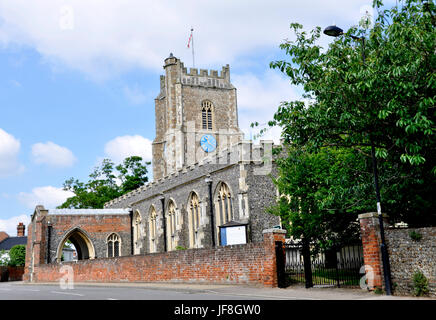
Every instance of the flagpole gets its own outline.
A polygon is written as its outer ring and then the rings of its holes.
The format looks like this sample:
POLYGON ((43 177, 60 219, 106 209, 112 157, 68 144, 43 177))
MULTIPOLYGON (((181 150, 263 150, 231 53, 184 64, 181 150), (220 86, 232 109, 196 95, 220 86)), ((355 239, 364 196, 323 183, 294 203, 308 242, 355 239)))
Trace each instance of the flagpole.
POLYGON ((195 30, 191 27, 192 43, 192 52, 193 64, 193 68, 195 68, 195 63, 194 48, 194 43, 193 30, 195 30))

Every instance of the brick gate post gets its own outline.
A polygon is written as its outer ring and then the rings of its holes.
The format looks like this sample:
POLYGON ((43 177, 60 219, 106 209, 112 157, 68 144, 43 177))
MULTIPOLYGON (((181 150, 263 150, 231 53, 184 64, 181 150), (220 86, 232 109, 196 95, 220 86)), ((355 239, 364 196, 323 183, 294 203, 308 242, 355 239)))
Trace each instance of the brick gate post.
POLYGON ((380 227, 378 213, 374 212, 361 214, 358 217, 360 224, 360 230, 363 248, 365 271, 367 281, 368 289, 373 290, 376 288, 384 288, 383 273, 383 266, 380 247, 381 242, 380 227))
POLYGON ((32 216, 32 220, 28 227, 28 236, 26 249, 25 268, 25 272, 23 276, 23 281, 34 281, 34 267, 40 264, 44 264, 46 260, 47 248, 47 238, 46 240, 47 223, 46 219, 48 212, 43 206, 37 205, 34 213, 32 216))
POLYGON ((285 242, 286 230, 280 229, 267 229, 263 230, 264 244, 265 251, 268 262, 268 267, 264 268, 264 286, 273 287, 278 287, 277 261, 275 245, 276 241, 285 242))

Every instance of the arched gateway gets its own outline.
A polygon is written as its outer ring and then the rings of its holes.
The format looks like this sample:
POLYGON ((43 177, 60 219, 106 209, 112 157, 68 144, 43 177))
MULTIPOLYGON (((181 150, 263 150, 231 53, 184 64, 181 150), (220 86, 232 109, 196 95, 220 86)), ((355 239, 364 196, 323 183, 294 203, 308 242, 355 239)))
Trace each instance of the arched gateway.
POLYGON ((91 259, 95 259, 95 249, 93 244, 88 235, 84 231, 77 227, 74 227, 72 230, 68 231, 64 237, 59 244, 57 249, 56 258, 56 262, 60 262, 62 259, 63 250, 65 243, 69 240, 73 244, 76 249, 77 253, 77 260, 91 259))

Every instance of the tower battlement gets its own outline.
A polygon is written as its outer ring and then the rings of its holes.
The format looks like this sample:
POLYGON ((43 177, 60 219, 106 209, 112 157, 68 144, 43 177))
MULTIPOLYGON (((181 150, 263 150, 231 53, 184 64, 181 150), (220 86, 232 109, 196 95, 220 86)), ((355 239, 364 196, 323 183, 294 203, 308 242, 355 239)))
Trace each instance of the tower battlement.
POLYGON ((197 68, 190 68, 188 73, 188 68, 185 67, 183 62, 180 62, 181 69, 182 71, 182 75, 188 76, 192 76, 209 77, 219 79, 224 79, 230 82, 229 74, 229 70, 230 68, 228 64, 227 65, 222 67, 222 69, 220 73, 219 74, 217 70, 212 70, 202 69, 198 70, 197 68))
POLYGON ((165 61, 164 68, 169 68, 176 71, 176 76, 174 80, 184 85, 210 87, 215 88, 232 89, 234 88, 230 81, 230 69, 229 65, 223 66, 221 72, 219 72, 216 70, 212 70, 192 68, 188 69, 179 59, 170 54, 170 55, 165 61))
POLYGON ((189 72, 182 62, 180 62, 181 72, 180 77, 180 81, 183 85, 200 86, 210 87, 225 88, 230 89, 234 88, 230 81, 230 70, 229 65, 223 66, 220 73, 216 70, 212 70, 192 68, 189 69, 189 72))

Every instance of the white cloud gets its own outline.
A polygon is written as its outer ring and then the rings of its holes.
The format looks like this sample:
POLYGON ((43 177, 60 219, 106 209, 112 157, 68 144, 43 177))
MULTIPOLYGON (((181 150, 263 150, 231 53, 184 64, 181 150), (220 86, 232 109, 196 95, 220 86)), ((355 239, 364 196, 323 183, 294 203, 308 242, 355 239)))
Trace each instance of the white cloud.
POLYGON ((20 141, 10 134, 0 128, 0 177, 5 177, 14 175, 20 173, 24 171, 24 167, 18 161, 18 155, 20 148, 20 141))
POLYGON ((4 231, 5 232, 11 237, 17 236, 17 226, 21 221, 26 227, 25 233, 27 236, 27 226, 29 225, 30 221, 30 215, 18 215, 20 216, 16 216, 6 219, 0 219, 0 231, 4 231))
POLYGON ((126 157, 133 156, 138 156, 142 157, 146 161, 150 161, 152 157, 152 141, 139 135, 131 136, 127 135, 117 137, 110 141, 106 143, 104 150, 106 155, 111 158, 114 162, 121 163, 126 157))
POLYGON ((73 165, 77 160, 73 154, 68 148, 60 146, 50 141, 45 143, 37 143, 32 146, 32 153, 33 161, 38 164, 45 164, 50 166, 61 167, 69 167, 73 165))
POLYGON ((18 200, 29 208, 35 208, 36 205, 42 205, 46 208, 54 208, 62 204, 68 198, 74 195, 72 192, 63 190, 62 188, 58 188, 51 186, 45 186, 33 188, 30 193, 20 192, 18 196, 18 200))
POLYGON ((138 85, 133 85, 135 86, 124 86, 123 88, 123 92, 127 99, 131 104, 137 105, 142 104, 150 100, 151 96, 148 95, 144 93, 138 85))
POLYGON ((187 63, 191 61, 191 51, 187 47, 191 25, 194 29, 194 41, 196 56, 196 63, 203 66, 232 63, 236 57, 248 54, 260 48, 276 48, 283 39, 292 37, 289 27, 291 22, 298 22, 310 29, 317 25, 324 27, 335 22, 340 23, 342 28, 357 24, 362 15, 360 11, 363 6, 372 4, 372 0, 361 0, 347 1, 342 0, 270 1, 242 0, 238 1, 228 0, 200 1, 196 0, 176 1, 113 0, 109 1, 99 0, 90 1, 84 0, 66 1, 50 0, 33 1, 23 0, 0 1, 0 44, 8 45, 15 44, 29 46, 36 49, 43 57, 53 63, 61 63, 96 76, 104 76, 130 68, 140 67, 161 71, 163 60, 172 52, 187 63))
POLYGON ((244 132, 247 139, 259 140, 255 138, 261 128, 268 128, 267 133, 260 139, 272 139, 275 143, 279 143, 281 130, 277 127, 273 128, 269 128, 267 124, 269 120, 273 120, 273 116, 281 102, 286 101, 296 100, 301 98, 296 87, 292 86, 288 78, 280 74, 280 72, 275 70, 269 70, 259 77, 251 73, 239 75, 234 75, 232 81, 233 85, 237 88, 238 96, 239 126, 244 132), (251 128, 250 124, 258 121, 260 128, 251 128))

